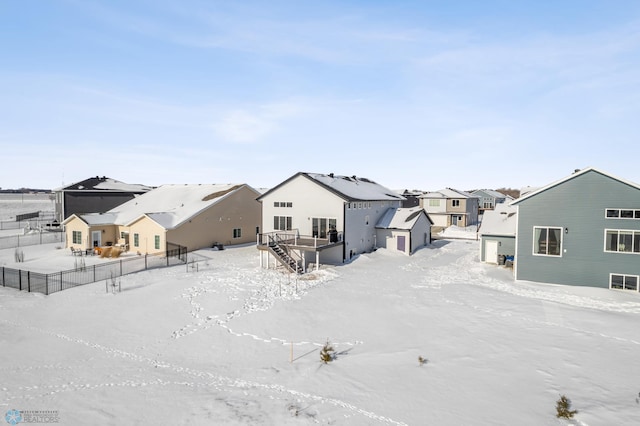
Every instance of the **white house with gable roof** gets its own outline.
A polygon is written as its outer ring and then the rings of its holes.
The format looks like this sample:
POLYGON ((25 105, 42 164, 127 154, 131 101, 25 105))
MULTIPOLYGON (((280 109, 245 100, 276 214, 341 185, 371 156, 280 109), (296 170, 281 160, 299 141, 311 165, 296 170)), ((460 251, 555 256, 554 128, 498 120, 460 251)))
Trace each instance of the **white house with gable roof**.
POLYGON ((258 248, 261 252, 261 264, 268 267, 272 265, 289 264, 290 269, 302 272, 312 263, 317 268, 320 263, 337 264, 347 261, 357 254, 373 251, 377 246, 376 225, 390 208, 400 208, 404 197, 377 183, 363 177, 299 172, 263 194, 258 199, 262 204, 262 233, 258 239, 258 248))

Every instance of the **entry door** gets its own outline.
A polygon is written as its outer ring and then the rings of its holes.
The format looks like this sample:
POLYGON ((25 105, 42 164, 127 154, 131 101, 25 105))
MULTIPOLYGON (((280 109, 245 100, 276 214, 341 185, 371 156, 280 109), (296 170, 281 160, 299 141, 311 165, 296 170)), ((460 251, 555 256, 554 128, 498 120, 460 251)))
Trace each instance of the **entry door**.
POLYGON ((92 237, 92 247, 97 247, 101 246, 101 231, 92 231, 91 235, 92 237))
POLYGON ((490 263, 498 264, 498 241, 494 241, 487 240, 485 243, 485 262, 490 263))
POLYGON ((403 252, 405 252, 406 237, 404 236, 397 236, 397 250, 403 252))
POLYGON ((457 225, 458 221, 458 216, 456 215, 452 215, 452 225, 457 225))

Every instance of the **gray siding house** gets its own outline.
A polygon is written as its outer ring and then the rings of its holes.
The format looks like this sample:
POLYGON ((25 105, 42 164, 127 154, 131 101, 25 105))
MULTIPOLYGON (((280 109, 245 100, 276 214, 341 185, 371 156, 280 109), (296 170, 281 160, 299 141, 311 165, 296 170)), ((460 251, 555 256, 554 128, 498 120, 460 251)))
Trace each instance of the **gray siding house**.
POLYGON ((518 208, 515 274, 515 279, 551 283, 620 289, 638 291, 640 278, 640 185, 618 178, 594 168, 575 171, 572 175, 528 194, 511 203, 518 208))
POLYGON ((479 208, 480 212, 487 210, 491 210, 495 208, 498 204, 506 202, 505 201, 507 197, 503 194, 494 190, 488 189, 479 189, 470 193, 479 198, 479 208))

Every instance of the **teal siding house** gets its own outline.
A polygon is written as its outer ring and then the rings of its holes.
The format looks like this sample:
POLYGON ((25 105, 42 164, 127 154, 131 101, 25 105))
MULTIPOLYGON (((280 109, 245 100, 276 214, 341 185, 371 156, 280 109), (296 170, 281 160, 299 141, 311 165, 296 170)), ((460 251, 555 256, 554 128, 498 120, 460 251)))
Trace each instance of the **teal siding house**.
POLYGON ((517 208, 517 233, 514 271, 516 280, 522 280, 560 284, 598 287, 639 291, 640 273, 640 185, 616 177, 594 168, 575 171, 572 175, 530 193, 510 203, 517 208))

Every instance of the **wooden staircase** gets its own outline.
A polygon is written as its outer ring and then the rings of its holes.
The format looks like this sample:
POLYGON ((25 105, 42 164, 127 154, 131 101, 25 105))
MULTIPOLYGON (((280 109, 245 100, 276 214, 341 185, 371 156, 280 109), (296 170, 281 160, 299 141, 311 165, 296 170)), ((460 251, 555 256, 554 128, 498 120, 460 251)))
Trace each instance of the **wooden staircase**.
POLYGON ((280 242, 276 239, 270 236, 269 238, 268 249, 282 265, 284 265, 288 270, 297 274, 303 274, 304 270, 302 266, 294 259, 290 255, 286 245, 280 242))

